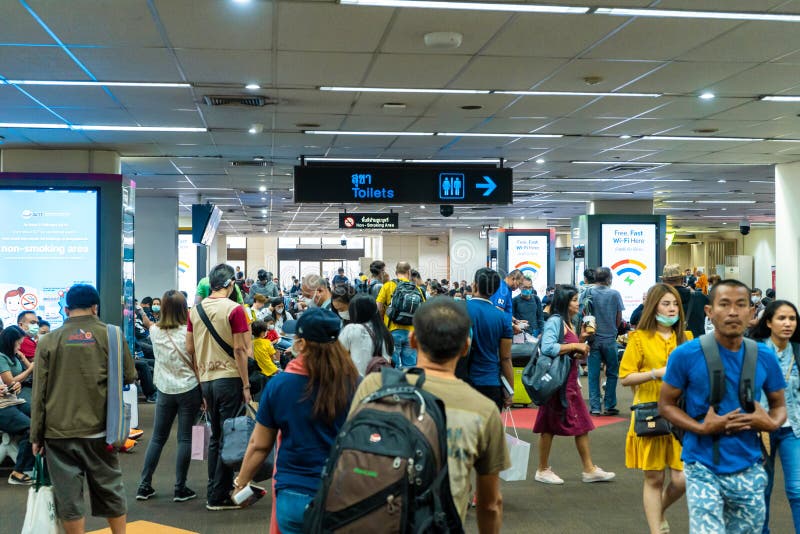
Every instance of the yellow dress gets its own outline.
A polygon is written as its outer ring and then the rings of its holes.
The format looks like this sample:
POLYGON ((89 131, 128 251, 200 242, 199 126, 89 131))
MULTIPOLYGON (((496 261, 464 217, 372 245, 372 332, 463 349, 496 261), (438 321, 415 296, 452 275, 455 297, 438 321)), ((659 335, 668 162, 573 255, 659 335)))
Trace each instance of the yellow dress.
MULTIPOLYGON (((631 412, 631 421, 627 435, 625 449, 626 467, 639 469, 660 471, 668 467, 675 470, 683 470, 683 464, 680 458, 682 449, 681 444, 671 435, 648 437, 637 436, 634 431, 634 413, 631 412)), ((619 367, 619 377, 623 378, 632 373, 648 371, 666 366, 668 355, 676 348, 677 343, 675 333, 666 339, 656 332, 638 330, 630 333, 628 343, 619 367)), ((662 379, 647 381, 635 387, 633 405, 658 401, 662 379)), ((685 334, 687 341, 692 339, 692 334, 688 330, 685 334)))

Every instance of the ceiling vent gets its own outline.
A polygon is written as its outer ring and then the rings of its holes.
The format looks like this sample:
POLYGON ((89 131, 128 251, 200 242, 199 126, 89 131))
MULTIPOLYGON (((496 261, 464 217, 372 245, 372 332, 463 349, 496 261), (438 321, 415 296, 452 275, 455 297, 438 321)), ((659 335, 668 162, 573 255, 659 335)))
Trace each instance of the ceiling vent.
POLYGON ((233 160, 228 162, 231 167, 270 167, 274 165, 273 161, 265 160, 233 160))
POLYGON ((663 166, 658 164, 650 165, 641 164, 637 165, 626 165, 622 165, 612 166, 603 170, 606 172, 635 172, 654 168, 658 167, 663 166))
POLYGON ((258 95, 204 95, 203 100, 204 104, 208 106, 233 106, 256 107, 261 107, 269 105, 276 105, 278 101, 268 96, 258 95))

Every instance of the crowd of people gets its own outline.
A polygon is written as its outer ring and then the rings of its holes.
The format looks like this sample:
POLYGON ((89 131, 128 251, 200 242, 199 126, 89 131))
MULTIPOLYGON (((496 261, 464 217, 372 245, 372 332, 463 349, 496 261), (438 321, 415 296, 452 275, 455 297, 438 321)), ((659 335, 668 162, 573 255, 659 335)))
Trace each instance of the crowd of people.
MULTIPOLYGON (((667 264, 659 283, 649 289, 628 323, 623 320, 624 305, 607 266, 586 270, 581 286, 557 285, 540 297, 519 269, 502 276, 490 268, 479 268, 470 282, 425 279, 407 262, 397 262, 392 276, 383 261, 373 261, 367 272, 349 279, 342 268, 329 280, 316 273, 293 279, 284 289, 272 273, 261 268, 253 281, 227 264, 216 265, 191 297, 174 289, 136 304, 134 355, 123 342, 124 382, 137 382, 142 400, 155 403, 155 417, 135 498, 143 502, 156 497, 158 462, 177 417, 177 452, 173 500, 178 503, 197 498, 187 481, 192 445, 192 427, 203 412, 210 425, 206 510, 219 511, 241 508, 231 497, 257 479, 274 449, 273 516, 282 533, 303 532, 303 514, 319 489, 324 468, 337 435, 356 406, 381 386, 381 368, 423 368, 428 376, 422 387, 444 401, 450 452, 448 460, 451 495, 463 522, 472 503, 480 532, 499 532, 503 509, 499 473, 511 466, 500 413, 513 404, 512 344, 537 341, 542 355, 569 360, 569 373, 558 394, 539 407, 532 431, 539 435, 536 483, 564 485, 549 462, 554 436, 573 436, 580 460, 583 483, 610 482, 616 476, 593 463, 589 436, 597 417, 618 415, 617 387, 633 388, 632 414, 625 441, 624 466, 643 471, 643 517, 651 534, 670 532, 664 511, 686 495, 692 532, 767 532, 778 456, 796 531, 800 529, 800 336, 796 305, 733 281, 667 264), (252 400, 257 403, 256 425, 239 472, 221 460, 222 424, 252 400), (579 377, 587 367, 588 402, 584 400, 579 377), (723 371, 714 383, 715 357, 723 371)), ((66 294, 68 318, 62 327, 46 335, 49 325, 28 311, 0 332, 0 430, 15 436, 19 450, 9 484, 30 485, 35 454, 44 453, 54 486, 56 511, 67 532, 84 531, 83 478, 88 479, 92 514, 107 518, 113 532, 123 532, 127 508, 117 452, 107 447, 104 433, 107 385, 96 377, 107 375, 110 344, 105 324, 98 319, 99 296, 92 286, 75 285, 66 294)))

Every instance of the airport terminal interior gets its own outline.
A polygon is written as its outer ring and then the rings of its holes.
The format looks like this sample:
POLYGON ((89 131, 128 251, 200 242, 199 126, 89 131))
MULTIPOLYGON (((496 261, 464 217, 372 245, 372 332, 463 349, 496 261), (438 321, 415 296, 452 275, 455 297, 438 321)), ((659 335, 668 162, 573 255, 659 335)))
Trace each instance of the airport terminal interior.
MULTIPOLYGON (((0 317, 8 328, 22 310, 33 311, 55 329, 65 321, 65 290, 79 281, 99 287, 101 319, 123 326, 133 348, 134 302, 175 289, 186 292, 193 306, 199 280, 220 262, 236 267, 245 283, 268 270, 289 301, 293 278, 345 275, 351 284, 370 276, 370 263, 382 259, 391 278, 397 262, 408 262, 424 280, 471 284, 477 269, 522 270, 541 299, 556 285, 583 283, 585 269, 608 265, 623 302, 625 322, 669 264, 698 276, 734 278, 796 304, 800 297, 800 0, 487 0, 0 0, 0 294, 0 317)), ((641 471, 624 467, 632 388, 617 385, 619 414, 593 416, 592 448, 596 463, 618 475, 611 483, 583 484, 572 438, 556 438, 551 462, 566 484, 550 486, 534 481, 540 435, 531 433, 537 407, 521 401, 513 405, 519 437, 532 445, 526 481, 503 482, 503 532, 573 533, 646 533, 641 471)), ((152 484, 159 496, 144 502, 135 499, 156 406, 141 396, 137 409, 142 436, 132 450, 121 455, 130 532, 269 532, 272 492, 247 510, 206 512, 206 461, 191 461, 189 482, 198 499, 175 504, 171 498, 176 450, 175 427, 152 484)), ((0 533, 19 533, 25 518, 28 490, 0 480, 0 533)), ((772 533, 796 530, 779 468, 769 516, 772 533)), ((685 497, 666 512, 673 533, 690 531, 685 497)), ((8 477, 14 466, 8 434, 1 434, 0 475, 8 477)), ((87 532, 107 528, 104 519, 88 518, 87 532)), ((474 509, 468 511, 466 532, 478 532, 474 509)), ((587 376, 581 376, 582 392, 588 403, 587 376)))

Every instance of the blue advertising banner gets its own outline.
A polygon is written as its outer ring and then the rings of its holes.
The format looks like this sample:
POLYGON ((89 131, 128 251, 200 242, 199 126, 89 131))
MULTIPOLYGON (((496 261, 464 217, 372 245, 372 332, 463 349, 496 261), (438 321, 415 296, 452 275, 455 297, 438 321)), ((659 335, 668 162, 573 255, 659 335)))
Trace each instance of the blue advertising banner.
POLYGON ((64 310, 66 292, 74 283, 88 283, 97 286, 98 231, 97 226, 98 192, 94 190, 48 190, 0 189, 0 211, 3 215, 3 230, 0 235, 0 316, 6 325, 16 324, 19 311, 30 310, 51 323, 52 328, 58 328, 66 317, 64 310))

